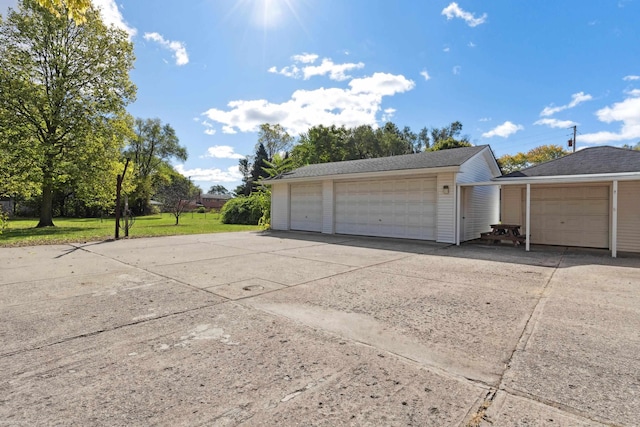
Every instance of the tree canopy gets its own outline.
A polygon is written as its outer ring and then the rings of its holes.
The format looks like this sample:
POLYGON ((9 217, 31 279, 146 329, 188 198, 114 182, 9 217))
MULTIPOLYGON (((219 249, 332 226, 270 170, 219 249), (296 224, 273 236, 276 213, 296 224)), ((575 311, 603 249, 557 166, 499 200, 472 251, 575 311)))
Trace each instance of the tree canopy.
POLYGON ((504 155, 497 159, 503 173, 507 174, 516 171, 541 163, 562 157, 569 153, 559 145, 543 145, 530 150, 526 153, 520 152, 514 155, 504 155))
POLYGON ((221 185, 212 185, 208 191, 208 194, 225 195, 230 194, 230 191, 225 187, 221 185))
POLYGON ((334 125, 328 127, 320 125, 314 126, 300 136, 298 143, 294 146, 291 155, 292 161, 295 166, 310 164, 380 157, 416 153, 426 150, 439 150, 467 146, 471 145, 466 136, 460 137, 462 124, 457 121, 446 127, 428 129, 424 127, 417 135, 406 125, 401 131, 393 122, 388 122, 382 127, 375 129, 368 125, 364 125, 353 128, 338 127, 334 125))
POLYGON ((258 141, 256 145, 256 152, 259 148, 259 144, 262 144, 266 152, 268 161, 273 160, 274 156, 279 153, 287 153, 291 149, 294 139, 293 137, 289 135, 283 127, 279 124, 274 125, 266 123, 261 125, 258 134, 258 141))
MULTIPOLYGON (((68 17, 67 7, 53 5, 53 12, 34 0, 21 0, 16 11, 11 10, 6 20, 0 23, 0 124, 17 132, 8 136, 12 146, 9 155, 16 150, 21 151, 32 168, 21 175, 24 180, 38 183, 42 199, 39 226, 52 226, 52 202, 54 190, 73 181, 82 183, 86 188, 85 195, 90 195, 104 184, 97 176, 96 170, 108 169, 113 172, 128 131, 126 105, 135 98, 135 87, 128 77, 134 61, 133 48, 124 31, 106 27, 102 22, 97 11, 91 7, 84 12, 85 21, 81 26, 68 17)), ((14 171, 19 174, 22 167, 14 171)))
POLYGON ((146 119, 136 118, 134 125, 134 135, 129 141, 124 154, 133 161, 136 187, 133 193, 132 208, 136 214, 142 214, 148 211, 150 199, 155 190, 154 183, 154 176, 173 159, 185 161, 188 156, 186 148, 180 145, 175 130, 168 124, 162 124, 161 119, 146 119))
POLYGON ((91 0, 37 0, 38 4, 46 8, 57 16, 63 16, 65 15, 69 18, 74 20, 78 24, 84 23, 86 20, 86 14, 91 5, 91 0))

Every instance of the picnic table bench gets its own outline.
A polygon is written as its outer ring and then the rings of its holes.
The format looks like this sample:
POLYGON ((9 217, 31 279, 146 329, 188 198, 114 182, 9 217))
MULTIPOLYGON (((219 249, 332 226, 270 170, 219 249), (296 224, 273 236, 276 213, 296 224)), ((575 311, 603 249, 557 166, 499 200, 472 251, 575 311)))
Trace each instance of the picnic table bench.
POLYGON ((513 242, 514 246, 517 246, 526 241, 526 236, 520 234, 520 225, 514 224, 491 224, 492 231, 481 233, 481 239, 485 240, 489 240, 496 244, 503 240, 508 240, 513 242))

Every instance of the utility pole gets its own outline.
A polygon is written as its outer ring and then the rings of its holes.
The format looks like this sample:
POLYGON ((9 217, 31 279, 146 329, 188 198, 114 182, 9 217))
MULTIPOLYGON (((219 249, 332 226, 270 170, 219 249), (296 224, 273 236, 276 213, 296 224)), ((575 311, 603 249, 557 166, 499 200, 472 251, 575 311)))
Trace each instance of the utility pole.
POLYGON ((572 152, 575 153, 576 149, 576 139, 577 129, 577 125, 573 125, 575 126, 572 126, 573 132, 573 139, 569 139, 568 142, 568 147, 572 148, 572 152))

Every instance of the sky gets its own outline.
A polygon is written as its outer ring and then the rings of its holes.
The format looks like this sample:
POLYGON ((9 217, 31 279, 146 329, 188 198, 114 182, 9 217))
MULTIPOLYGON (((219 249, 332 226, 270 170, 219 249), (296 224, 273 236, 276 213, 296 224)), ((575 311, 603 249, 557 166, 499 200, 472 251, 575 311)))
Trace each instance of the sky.
MULTIPOLYGON (((254 153, 261 123, 279 123, 295 137, 313 125, 382 126, 388 120, 417 132, 424 127, 442 127, 459 120, 473 145, 489 144, 497 157, 526 151, 546 143, 565 146, 577 125, 577 149, 599 145, 636 144, 640 137, 640 0, 443 1, 319 0, 92 0, 101 10, 104 21, 127 31, 135 47, 136 61, 130 77, 137 86, 137 100, 127 108, 134 117, 159 118, 173 127, 189 154, 188 161, 174 163, 175 168, 205 191, 219 183, 232 191, 241 181, 237 160, 254 153)), ((16 0, 0 0, 0 15, 16 5, 16 0)))

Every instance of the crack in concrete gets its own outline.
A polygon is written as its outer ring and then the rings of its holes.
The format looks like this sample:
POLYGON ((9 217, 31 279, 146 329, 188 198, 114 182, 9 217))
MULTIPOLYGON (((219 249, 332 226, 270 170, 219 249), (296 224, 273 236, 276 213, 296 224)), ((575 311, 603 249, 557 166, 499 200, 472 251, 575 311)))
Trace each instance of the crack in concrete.
POLYGON ((5 358, 20 354, 31 352, 61 344, 67 343, 78 339, 90 337, 98 335, 102 333, 110 332, 136 325, 180 315, 187 313, 226 303, 229 301, 223 301, 217 303, 205 305, 180 311, 169 313, 155 317, 127 323, 108 328, 97 330, 74 336, 65 338, 54 342, 48 343, 25 349, 22 349, 7 353, 0 354, 0 358, 5 358))

